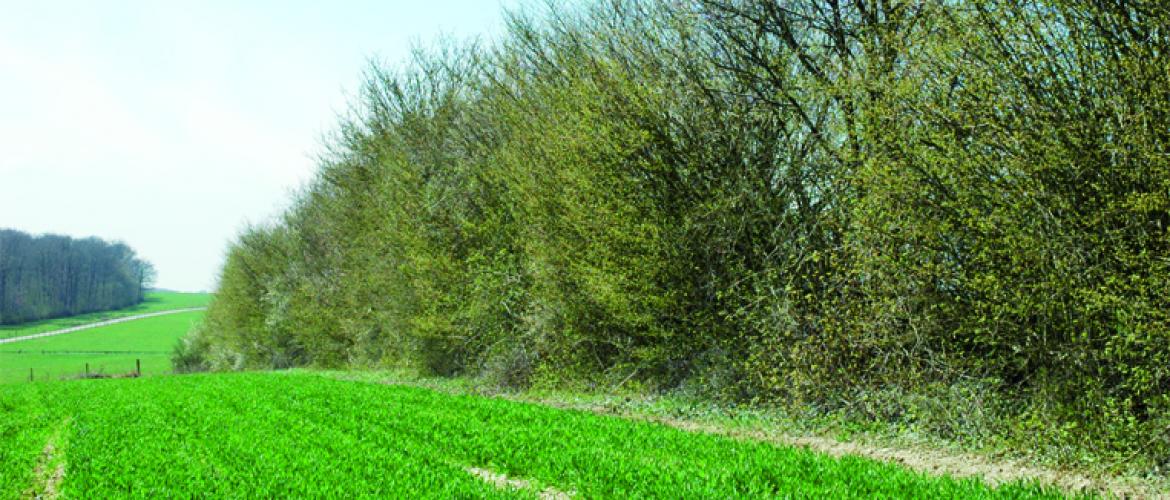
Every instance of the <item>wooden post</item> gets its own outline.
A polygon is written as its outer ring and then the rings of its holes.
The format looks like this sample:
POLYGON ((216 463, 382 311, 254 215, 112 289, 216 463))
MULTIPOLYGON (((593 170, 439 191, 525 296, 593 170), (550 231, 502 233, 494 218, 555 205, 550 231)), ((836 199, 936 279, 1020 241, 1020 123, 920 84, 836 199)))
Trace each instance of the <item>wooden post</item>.
POLYGON ((140 377, 141 375, 141 366, 140 359, 136 359, 136 376, 140 377))
POLYGON ((86 378, 89 378, 90 371, 89 369, 89 365, 88 361, 85 365, 85 374, 86 378))

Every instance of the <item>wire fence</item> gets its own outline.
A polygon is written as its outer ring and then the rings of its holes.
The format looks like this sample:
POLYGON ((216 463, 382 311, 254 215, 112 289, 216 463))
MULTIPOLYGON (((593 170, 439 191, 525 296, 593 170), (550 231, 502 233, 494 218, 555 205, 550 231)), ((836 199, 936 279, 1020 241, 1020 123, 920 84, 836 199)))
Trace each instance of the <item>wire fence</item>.
POLYGON ((91 363, 84 363, 83 367, 79 366, 77 372, 57 370, 28 368, 28 382, 52 380, 59 380, 67 378, 88 379, 123 378, 137 378, 142 376, 141 359, 135 359, 131 371, 123 372, 108 372, 109 363, 103 363, 95 370, 91 369, 91 363))

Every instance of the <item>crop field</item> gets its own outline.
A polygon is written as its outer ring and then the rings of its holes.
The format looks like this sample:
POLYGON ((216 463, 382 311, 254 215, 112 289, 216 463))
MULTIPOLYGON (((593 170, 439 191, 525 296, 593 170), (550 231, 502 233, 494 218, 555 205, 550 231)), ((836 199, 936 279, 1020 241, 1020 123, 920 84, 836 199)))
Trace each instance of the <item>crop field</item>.
POLYGON ((1019 484, 990 489, 976 481, 928 477, 893 466, 855 458, 831 458, 806 451, 682 431, 660 425, 482 397, 448 395, 424 389, 337 380, 310 374, 252 373, 71 381, 12 385, 0 392, 0 500, 52 489, 65 497, 377 497, 494 498, 655 496, 677 498, 914 496, 938 498, 1031 497, 1055 496, 1054 492, 1019 484))
POLYGON ((152 291, 147 293, 145 302, 135 306, 128 308, 46 320, 15 325, 0 325, 0 339, 22 336, 88 324, 123 317, 163 311, 208 306, 212 294, 200 293, 188 293, 164 291, 152 291))
POLYGON ((54 336, 0 345, 0 384, 20 382, 28 382, 30 368, 36 380, 49 380, 82 374, 88 362, 91 373, 113 375, 135 371, 135 360, 141 360, 142 374, 162 373, 171 371, 170 353, 175 344, 203 315, 202 310, 164 316, 152 317, 54 336))

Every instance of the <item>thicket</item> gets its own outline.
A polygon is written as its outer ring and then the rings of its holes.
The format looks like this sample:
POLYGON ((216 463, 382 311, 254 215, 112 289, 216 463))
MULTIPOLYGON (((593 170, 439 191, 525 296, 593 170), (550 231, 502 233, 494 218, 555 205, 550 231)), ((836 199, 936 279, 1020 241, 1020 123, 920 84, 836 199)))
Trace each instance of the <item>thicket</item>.
POLYGON ((990 413, 987 431, 1164 465, 1170 457, 1170 148, 1170 11, 1158 0, 821 1, 648 0, 603 2, 589 7, 512 13, 505 38, 492 45, 445 43, 396 68, 373 64, 363 90, 323 157, 318 175, 278 223, 245 231, 231 249, 206 323, 187 344, 188 365, 198 368, 406 365, 427 373, 483 376, 510 385, 542 384, 613 388, 624 384, 894 421, 912 421, 931 408, 952 408, 930 428, 946 436, 967 432, 971 420, 990 413))
POLYGON ((0 324, 15 324, 50 318, 123 308, 142 302, 156 274, 151 264, 139 258, 132 248, 122 243, 110 243, 97 238, 76 239, 55 235, 34 236, 14 230, 0 230, 0 324))

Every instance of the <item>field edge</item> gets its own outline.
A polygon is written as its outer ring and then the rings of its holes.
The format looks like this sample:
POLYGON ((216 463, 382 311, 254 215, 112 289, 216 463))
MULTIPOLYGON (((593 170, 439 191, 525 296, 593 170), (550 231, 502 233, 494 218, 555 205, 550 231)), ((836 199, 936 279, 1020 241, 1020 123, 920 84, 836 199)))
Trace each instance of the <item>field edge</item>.
POLYGON ((283 373, 309 374, 348 381, 425 388, 448 394, 488 397, 660 424, 688 432, 715 435, 741 440, 765 442, 784 447, 802 448, 836 457, 853 456, 896 465, 935 477, 974 478, 993 488, 1009 484, 1032 483, 1055 488, 1068 496, 1098 495, 1120 498, 1160 498, 1170 496, 1170 479, 1109 474, 1102 471, 1055 467, 1023 456, 1007 454, 1000 450, 964 451, 953 445, 919 439, 904 435, 872 434, 840 434, 836 428, 813 429, 773 415, 764 416, 760 412, 720 406, 704 408, 701 413, 679 409, 685 405, 670 397, 639 394, 599 394, 567 391, 521 390, 505 389, 468 378, 422 377, 399 371, 325 370, 295 369, 283 373))

